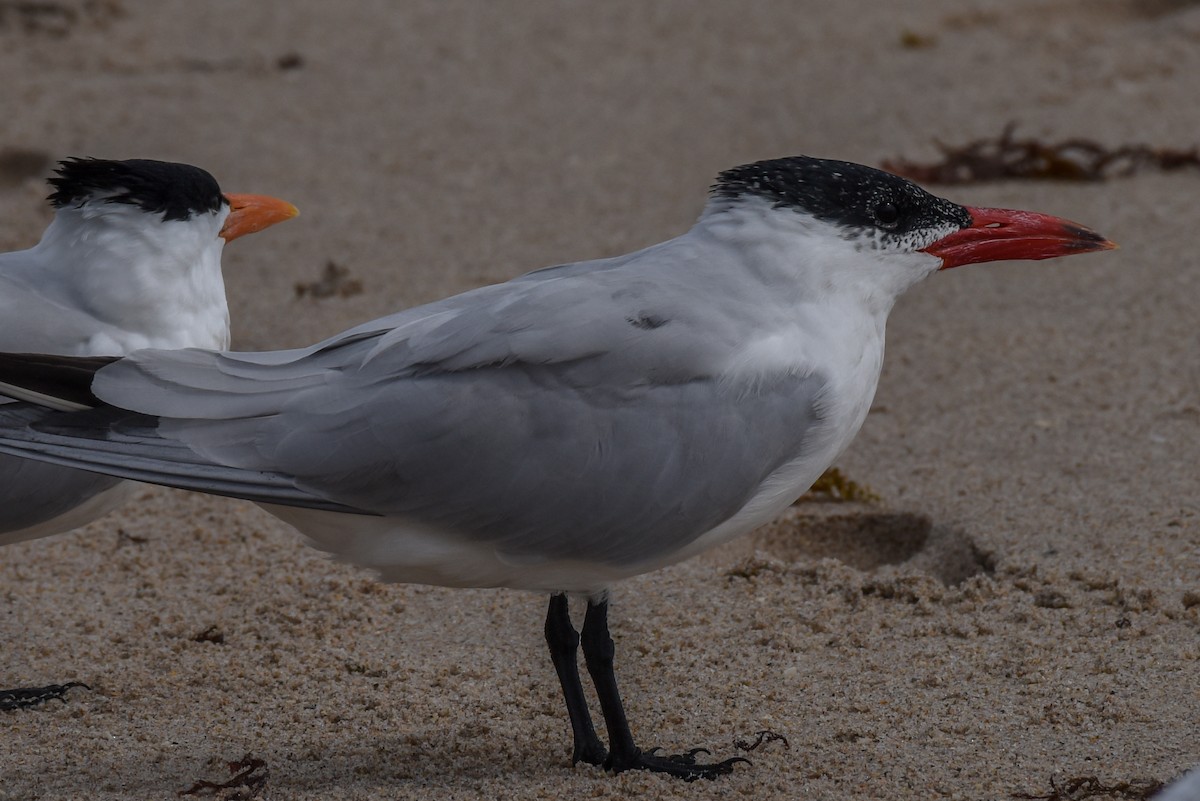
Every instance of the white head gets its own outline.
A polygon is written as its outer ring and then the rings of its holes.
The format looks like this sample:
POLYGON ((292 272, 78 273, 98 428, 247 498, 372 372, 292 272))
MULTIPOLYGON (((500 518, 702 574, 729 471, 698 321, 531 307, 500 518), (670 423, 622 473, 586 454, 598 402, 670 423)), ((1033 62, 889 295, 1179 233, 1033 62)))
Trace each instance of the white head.
POLYGON ((1041 259, 1116 247, 1099 235, 1073 222, 1031 212, 966 207, 933 195, 900 176, 848 162, 797 156, 757 162, 722 172, 702 220, 706 225, 726 228, 725 235, 741 236, 744 241, 780 251, 764 261, 790 265, 806 293, 838 294, 847 291, 885 313, 904 290, 938 270, 971 263, 1012 259, 1041 259), (801 254, 795 246, 798 236, 805 243, 801 254), (769 227, 774 235, 764 236, 763 227, 769 227), (789 250, 798 256, 785 257, 789 250))
POLYGON ((60 163, 49 199, 58 212, 36 249, 42 270, 58 271, 63 277, 58 283, 74 295, 72 301, 101 320, 144 338, 147 344, 160 347, 226 347, 229 341, 229 319, 220 264, 224 242, 296 215, 292 205, 265 196, 223 195, 215 179, 206 171, 190 165, 147 160, 70 159, 60 163))

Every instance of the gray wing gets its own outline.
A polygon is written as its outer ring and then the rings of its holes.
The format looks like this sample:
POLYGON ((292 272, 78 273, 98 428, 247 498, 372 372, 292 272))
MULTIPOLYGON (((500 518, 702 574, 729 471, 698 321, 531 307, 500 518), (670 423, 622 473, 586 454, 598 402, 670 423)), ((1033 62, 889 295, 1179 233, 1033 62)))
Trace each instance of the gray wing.
POLYGON ((283 504, 332 506, 401 517, 485 541, 507 555, 636 562, 651 552, 688 542, 740 510, 774 471, 801 453, 816 421, 824 380, 817 375, 787 374, 751 384, 729 383, 719 374, 753 318, 745 292, 724 291, 683 252, 669 257, 688 271, 657 270, 653 283, 643 279, 630 256, 583 269, 551 270, 385 318, 308 349, 272 355, 213 354, 199 351, 143 352, 100 370, 92 388, 104 401, 160 419, 151 423, 155 441, 110 437, 103 462, 140 460, 146 475, 122 475, 283 504), (156 478, 155 461, 172 463, 156 478))
POLYGON ((685 544, 734 515, 749 502, 770 475, 801 453, 816 421, 820 378, 788 376, 751 388, 726 386, 711 377, 671 384, 579 385, 570 367, 509 367, 414 378, 370 394, 363 415, 281 415, 272 462, 287 465, 297 484, 312 493, 375 512, 411 519, 484 541, 510 557, 595 560, 631 564, 685 544))
MULTIPOLYGON (((80 308, 73 308, 53 298, 58 287, 36 287, 21 279, 33 265, 24 251, 0 255, 0 350, 10 352, 85 353, 90 337, 103 332, 109 327, 80 308)), ((35 461, 3 456, 0 462, 0 545, 54 532, 29 533, 30 529, 45 525, 89 500, 115 487, 119 482, 115 479, 35 461)))
MULTIPOLYGON (((638 562, 689 542, 742 509, 771 474, 801 453, 815 421, 821 382, 816 376, 783 378, 746 392, 709 379, 675 384, 581 389, 558 369, 511 367, 406 379, 381 387, 339 386, 305 396, 303 403, 268 418, 204 421, 137 416, 115 419, 113 410, 68 414, 22 409, 38 418, 25 437, 32 450, 74 467, 267 503, 400 517, 488 543, 511 558, 560 558, 621 564, 638 562), (90 450, 80 446, 79 436, 92 438, 90 450)), ((0 409, 8 427, 15 413, 0 409)), ((5 430, 3 439, 11 446, 15 435, 5 430)))
POLYGON ((0 455, 0 486, 5 502, 0 505, 0 545, 54 532, 45 531, 23 535, 27 530, 49 523, 89 500, 120 484, 118 479, 32 460, 0 455))
POLYGON ((684 237, 627 256, 544 269, 503 284, 482 288, 366 323, 306 349, 260 353, 212 353, 198 350, 142 351, 99 372, 93 390, 108 403, 148 414, 177 417, 232 418, 272 413, 297 395, 337 381, 348 372, 364 372, 378 381, 511 365, 571 365, 574 380, 593 384, 676 383, 714 374, 749 335, 759 309, 773 305, 765 287, 757 289, 738 283, 739 272, 716 262, 684 237), (658 263, 652 279, 644 276, 648 262, 658 263))
POLYGON ((306 493, 296 487, 294 478, 276 471, 248 469, 235 463, 213 462, 181 441, 160 434, 160 419, 110 407, 71 413, 58 412, 28 403, 0 404, 0 453, 32 460, 60 470, 106 481, 109 476, 267 503, 360 514, 372 514, 306 493))
POLYGON ((0 350, 8 352, 50 353, 83 355, 89 353, 88 343, 93 337, 115 331, 110 325, 91 315, 81 306, 75 306, 62 301, 58 286, 35 287, 22 279, 20 271, 5 273, 17 265, 12 263, 24 252, 2 254, 0 261, 0 346, 0 350))

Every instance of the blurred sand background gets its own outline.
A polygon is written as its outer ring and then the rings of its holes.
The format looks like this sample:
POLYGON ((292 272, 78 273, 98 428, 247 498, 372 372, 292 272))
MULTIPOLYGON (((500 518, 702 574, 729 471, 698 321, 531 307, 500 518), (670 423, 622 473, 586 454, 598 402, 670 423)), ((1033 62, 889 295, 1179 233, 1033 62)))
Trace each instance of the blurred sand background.
MULTIPOLYGON (((640 744, 738 754, 732 742, 766 728, 786 736, 749 754, 755 765, 712 784, 570 766, 569 726, 541 634, 545 599, 522 593, 383 585, 310 549, 290 530, 252 505, 149 488, 122 512, 73 534, 0 551, 0 687, 83 680, 65 703, 0 715, 0 799, 171 799, 198 779, 227 780, 224 762, 253 754, 270 773, 258 797, 274 799, 613 798, 997 799, 1048 794, 1073 778, 1095 776, 1103 786, 1169 780, 1200 760, 1200 354, 1197 171, 1093 183, 1011 182, 933 189, 965 203, 1038 209, 1088 223, 1123 245, 1118 252, 1061 261, 972 267, 937 276, 902 299, 891 319, 887 363, 871 417, 839 467, 882 497, 876 504, 804 504, 793 519, 690 562, 619 586, 612 611, 620 681, 640 744)), ((32 246, 49 218, 44 181, 51 160, 71 155, 181 160, 210 169, 226 190, 277 194, 302 208, 300 219, 228 246, 224 264, 239 349, 302 346, 362 320, 554 263, 625 253, 685 231, 719 169, 796 152, 878 164, 887 157, 935 158, 934 139, 962 143, 1018 122, 1021 135, 1189 147, 1200 141, 1200 3, 1144 0, 922 0, 918 2, 426 2, 6 0, 0 4, 0 248, 32 246), (320 280, 330 262, 345 270, 346 294, 298 297, 296 285, 320 280)))

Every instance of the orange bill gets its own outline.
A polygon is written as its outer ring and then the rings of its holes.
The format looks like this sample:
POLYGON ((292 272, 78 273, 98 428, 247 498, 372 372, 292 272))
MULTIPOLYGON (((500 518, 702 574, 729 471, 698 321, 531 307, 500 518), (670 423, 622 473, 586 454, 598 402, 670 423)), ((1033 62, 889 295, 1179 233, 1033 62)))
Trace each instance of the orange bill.
POLYGON ((231 206, 231 211, 225 222, 219 235, 228 242, 245 235, 255 233, 275 224, 297 216, 299 212, 295 206, 285 201, 262 195, 225 193, 225 196, 231 206))

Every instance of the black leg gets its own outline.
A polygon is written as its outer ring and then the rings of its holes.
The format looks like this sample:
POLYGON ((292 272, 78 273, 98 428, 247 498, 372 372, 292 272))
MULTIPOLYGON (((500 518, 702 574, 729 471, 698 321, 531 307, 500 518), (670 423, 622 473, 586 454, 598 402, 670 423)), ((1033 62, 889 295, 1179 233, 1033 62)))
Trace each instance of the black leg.
POLYGON ((617 773, 632 769, 641 769, 664 773, 690 781, 701 778, 713 779, 720 775, 731 773, 735 763, 750 761, 740 757, 733 757, 717 763, 697 764, 695 758, 698 753, 709 753, 703 749, 694 749, 683 754, 668 756, 657 756, 658 748, 643 752, 635 745, 617 686, 614 670, 615 647, 608 630, 607 613, 607 599, 596 602, 589 602, 582 631, 581 642, 588 670, 594 682, 608 732, 610 744, 610 754, 605 766, 617 773))
POLYGON ((570 620, 567 595, 557 594, 551 597, 545 623, 545 635, 552 660, 559 678, 571 723, 574 741, 572 764, 582 761, 588 764, 602 765, 607 757, 607 750, 596 734, 583 692, 578 671, 577 656, 579 637, 570 620))
POLYGON ((66 702, 65 696, 70 689, 76 687, 81 687, 91 690, 89 686, 81 682, 69 682, 67 683, 34 688, 21 688, 9 690, 0 690, 0 711, 7 711, 34 706, 56 699, 66 702))
POLYGON ((607 766, 617 772, 634 768, 641 753, 634 743, 617 686, 614 670, 615 646, 609 633, 607 621, 607 599, 598 603, 589 601, 582 630, 582 646, 587 667, 596 689, 608 732, 611 750, 607 766))

